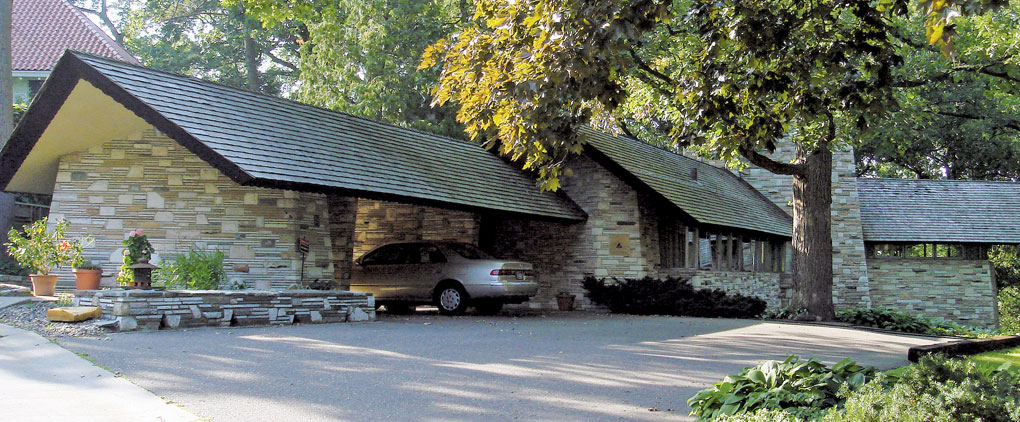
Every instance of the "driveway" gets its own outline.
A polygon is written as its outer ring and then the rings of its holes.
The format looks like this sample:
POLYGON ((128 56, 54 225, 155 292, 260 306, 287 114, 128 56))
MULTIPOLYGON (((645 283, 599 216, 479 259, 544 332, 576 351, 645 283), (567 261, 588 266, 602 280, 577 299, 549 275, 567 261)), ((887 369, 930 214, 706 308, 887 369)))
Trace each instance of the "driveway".
POLYGON ((769 359, 782 359, 791 354, 818 358, 831 363, 847 357, 885 369, 904 365, 907 347, 935 342, 930 338, 898 336, 840 328, 740 320, 628 316, 571 313, 565 314, 449 318, 431 314, 402 317, 380 315, 379 322, 254 328, 206 329, 116 334, 109 340, 61 339, 62 346, 85 354, 143 387, 213 421, 301 420, 306 421, 501 421, 524 420, 567 421, 642 421, 689 420, 687 398, 745 366, 769 359))

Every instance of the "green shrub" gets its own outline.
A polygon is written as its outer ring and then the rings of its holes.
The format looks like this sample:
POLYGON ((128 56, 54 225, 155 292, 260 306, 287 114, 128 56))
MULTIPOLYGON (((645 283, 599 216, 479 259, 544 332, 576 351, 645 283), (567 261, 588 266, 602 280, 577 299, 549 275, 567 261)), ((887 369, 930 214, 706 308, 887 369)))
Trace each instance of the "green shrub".
POLYGON ((206 290, 218 289, 225 279, 224 262, 224 255, 221 251, 215 250, 211 252, 192 247, 186 254, 177 256, 173 261, 166 261, 161 264, 162 268, 154 272, 155 282, 169 289, 206 290))
POLYGON ((765 311, 767 304, 762 299, 736 294, 730 294, 718 289, 695 289, 688 280, 676 278, 668 278, 664 280, 650 278, 618 280, 610 283, 593 277, 586 277, 583 281, 583 286, 588 292, 588 297, 595 303, 606 306, 614 313, 622 313, 644 315, 670 315, 704 317, 739 318, 757 318, 765 311))
POLYGON ((890 389, 879 379, 852 393, 843 392, 847 395, 844 407, 829 413, 823 420, 829 422, 888 422, 927 421, 936 422, 967 421, 998 422, 1020 421, 1020 381, 1005 371, 982 371, 970 360, 947 359, 943 357, 923 357, 919 363, 910 367, 902 373, 901 377, 890 389))
POLYGON ((1010 286, 1000 290, 998 294, 998 303, 1000 331, 1010 334, 1016 334, 1020 333, 1020 287, 1014 286, 1010 286))
POLYGON ((835 318, 839 321, 852 324, 908 333, 936 335, 943 335, 967 337, 985 337, 998 334, 996 330, 965 326, 956 323, 935 319, 887 308, 855 308, 838 312, 835 318))
POLYGON ((801 418, 814 419, 822 415, 825 410, 840 404, 842 400, 837 394, 844 385, 852 391, 859 388, 877 376, 877 370, 872 367, 863 367, 848 359, 838 362, 830 368, 818 360, 813 359, 802 361, 794 355, 782 362, 769 361, 757 366, 745 368, 739 375, 729 376, 711 388, 701 391, 687 401, 692 409, 691 414, 699 416, 699 420, 708 420, 723 415, 733 415, 765 409, 781 410, 801 418))

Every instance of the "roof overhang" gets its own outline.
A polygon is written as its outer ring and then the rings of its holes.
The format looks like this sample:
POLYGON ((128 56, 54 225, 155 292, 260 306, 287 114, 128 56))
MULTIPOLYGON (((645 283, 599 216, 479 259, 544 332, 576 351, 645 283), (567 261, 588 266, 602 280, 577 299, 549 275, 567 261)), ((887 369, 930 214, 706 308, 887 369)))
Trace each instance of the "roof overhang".
POLYGON ((0 189, 15 192, 46 193, 51 192, 55 180, 57 160, 60 155, 83 150, 118 136, 128 136, 150 126, 168 135, 193 153, 201 157, 239 184, 246 185, 253 179, 238 167, 204 145, 185 131, 165 118, 72 54, 64 54, 58 62, 7 142, 0 151, 0 189), (49 184, 48 188, 40 188, 44 184, 49 184))

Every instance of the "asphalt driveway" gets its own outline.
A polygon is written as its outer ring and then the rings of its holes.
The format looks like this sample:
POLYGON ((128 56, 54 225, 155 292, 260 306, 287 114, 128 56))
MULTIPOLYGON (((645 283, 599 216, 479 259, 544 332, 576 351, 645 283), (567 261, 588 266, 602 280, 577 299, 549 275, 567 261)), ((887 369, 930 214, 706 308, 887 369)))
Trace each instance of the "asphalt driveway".
POLYGON ((379 322, 254 328, 210 329, 113 334, 110 340, 64 339, 59 342, 73 351, 87 353, 96 362, 122 374, 135 383, 213 421, 299 420, 304 421, 516 421, 637 421, 690 420, 685 401, 697 391, 744 367, 768 359, 781 359, 790 354, 820 358, 831 363, 848 356, 867 364, 889 369, 903 364, 909 346, 932 343, 934 339, 884 334, 840 328, 752 321, 665 317, 642 317, 574 313, 566 314, 449 318, 431 314, 392 318, 381 314, 379 322))

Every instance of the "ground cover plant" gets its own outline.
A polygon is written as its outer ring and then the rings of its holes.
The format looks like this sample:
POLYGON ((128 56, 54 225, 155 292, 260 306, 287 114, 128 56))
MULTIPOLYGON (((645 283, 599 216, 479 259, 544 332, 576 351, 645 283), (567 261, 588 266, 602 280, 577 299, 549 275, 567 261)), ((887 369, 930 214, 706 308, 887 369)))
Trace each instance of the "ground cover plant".
POLYGON ((935 335, 941 335, 967 337, 986 337, 999 334, 997 330, 966 326, 938 319, 928 318, 923 316, 886 308, 862 308, 850 309, 838 312, 836 317, 838 321, 855 325, 871 327, 907 333, 935 335))
POLYGON ((162 262, 161 269, 154 271, 154 279, 156 283, 170 289, 205 290, 219 289, 226 279, 224 268, 224 253, 218 250, 206 251, 192 246, 187 253, 178 256, 173 260, 162 262))
POLYGON ((733 422, 753 422, 762 421, 797 422, 813 421, 834 422, 910 422, 921 421, 944 422, 966 421, 1003 422, 1020 420, 1020 379, 1006 367, 991 368, 980 363, 979 359, 952 359, 937 355, 923 357, 918 363, 897 371, 900 375, 896 377, 878 373, 874 379, 856 388, 848 384, 842 387, 837 394, 838 403, 818 412, 808 413, 797 407, 779 409, 762 405, 746 406, 730 415, 723 415, 711 420, 733 422))
POLYGON ((762 409, 780 410, 793 416, 811 419, 819 417, 828 409, 841 404, 842 399, 838 394, 842 389, 857 390, 880 374, 875 368, 862 366, 851 360, 845 359, 830 367, 815 359, 802 360, 793 355, 783 361, 767 361, 760 365, 746 368, 738 375, 728 376, 721 382, 695 395, 688 401, 692 409, 691 414, 699 416, 699 420, 710 420, 722 416, 752 412, 762 409))
POLYGON ((666 315, 731 318, 757 318, 765 311, 767 304, 762 299, 736 294, 729 294, 719 289, 697 289, 692 286, 689 280, 677 278, 656 279, 649 277, 638 279, 610 280, 587 277, 583 281, 583 286, 588 292, 588 296, 594 303, 608 307, 611 312, 644 315, 666 315))

